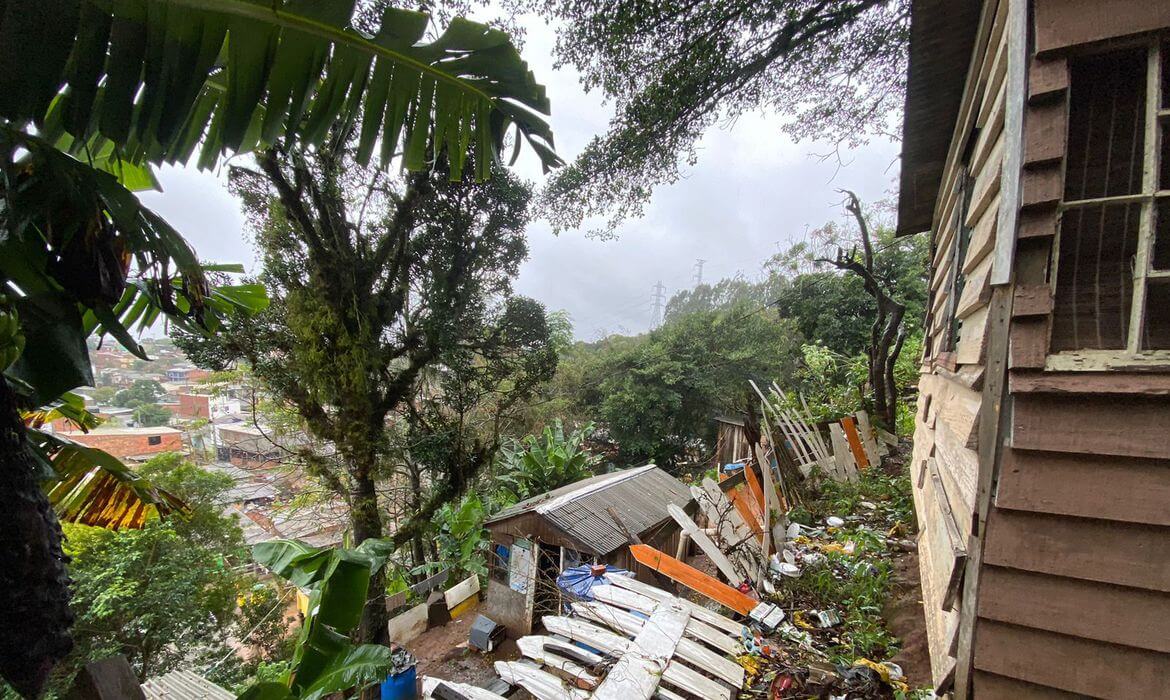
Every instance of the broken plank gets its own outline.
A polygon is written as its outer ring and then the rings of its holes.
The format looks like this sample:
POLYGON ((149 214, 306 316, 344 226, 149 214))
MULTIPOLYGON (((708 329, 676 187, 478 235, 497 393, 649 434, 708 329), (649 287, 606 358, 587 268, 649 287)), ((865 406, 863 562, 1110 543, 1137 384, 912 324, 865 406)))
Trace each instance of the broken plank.
POLYGON ((670 515, 677 522, 684 532, 710 559, 730 583, 738 584, 743 578, 729 559, 691 519, 681 508, 674 504, 669 504, 667 508, 670 515))
POLYGON ((461 697, 467 700, 504 700, 503 696, 481 688, 467 684, 428 676, 423 676, 421 680, 424 699, 435 698, 444 700, 455 697, 461 697), (442 693, 441 686, 454 691, 458 695, 452 695, 448 693, 442 693))
MULTIPOLYGON (((750 462, 746 462, 744 468, 745 480, 749 491, 759 508, 761 514, 765 512, 765 500, 760 481, 752 467, 750 462)), ((759 467, 763 470, 763 464, 759 467)))
MULTIPOLYGON (((685 638, 678 642, 674 653, 677 658, 691 664, 696 668, 716 676, 738 689, 743 686, 744 670, 739 664, 721 655, 690 639, 685 638)), ((572 604, 572 611, 585 618, 608 626, 629 636, 640 634, 647 621, 629 612, 601 603, 577 602, 572 604)), ((670 601, 662 601, 658 606, 669 605, 670 601)))
MULTIPOLYGON (((638 629, 632 646, 615 664, 593 694, 594 700, 628 700, 635 698, 650 700, 655 693, 660 678, 681 640, 689 614, 682 606, 664 602, 659 604, 646 622, 638 621, 638 629)), ((593 603, 575 603, 574 609, 585 605, 605 607, 614 612, 620 612, 613 608, 593 603)), ((622 615, 634 617, 628 613, 621 611, 622 615)))
POLYGON ((587 700, 592 696, 586 691, 571 687, 563 680, 541 669, 520 662, 496 661, 494 667, 498 675, 508 683, 522 687, 539 700, 587 700))
MULTIPOLYGON (((728 655, 737 656, 746 652, 745 647, 735 638, 699 619, 693 613, 685 631, 688 637, 701 641, 728 655)), ((648 615, 659 601, 644 595, 616 586, 604 585, 594 587, 591 591, 596 599, 607 604, 633 610, 648 615)))
MULTIPOLYGON (((614 656, 626 653, 633 642, 625 637, 616 634, 594 624, 580 619, 561 616, 546 616, 542 619, 546 628, 552 633, 562 635, 574 641, 582 643, 614 656)), ((724 685, 704 676, 676 660, 672 660, 666 667, 662 675, 662 681, 702 698, 712 700, 732 700, 732 691, 724 685)))
POLYGON ((561 672, 569 682, 582 689, 590 690, 596 687, 600 681, 598 677, 590 672, 580 663, 560 654, 556 650, 567 645, 559 644, 551 637, 543 635, 529 635, 517 639, 517 645, 523 655, 544 666, 561 672))
POLYGON ((840 424, 834 423, 829 426, 830 430, 830 436, 834 453, 834 460, 838 469, 839 480, 855 481, 857 477, 857 469, 855 459, 846 439, 844 430, 840 424))
POLYGON ((710 576, 651 547, 644 545, 630 545, 630 550, 636 560, 651 569, 657 571, 703 595, 745 616, 757 605, 758 601, 710 576))
POLYGON ((670 593, 641 582, 631 577, 616 577, 610 577, 611 584, 643 595, 656 600, 660 600, 676 598, 688 608, 693 618, 698 619, 714 627, 738 638, 744 628, 743 624, 702 606, 682 598, 678 598, 670 593))
POLYGON ((705 478, 697 497, 707 513, 710 525, 715 526, 722 542, 722 547, 736 563, 741 576, 745 578, 754 570, 761 555, 755 538, 736 510, 713 479, 705 478))
POLYGON ((759 515, 756 511, 757 507, 753 497, 747 492, 742 484, 731 486, 724 488, 721 483, 720 488, 724 490, 726 496, 734 506, 740 517, 757 539, 762 541, 762 528, 759 515))
POLYGON ((850 449, 854 457, 854 461, 859 469, 864 469, 869 466, 869 462, 860 438, 854 419, 850 416, 845 416, 840 422, 850 449))
POLYGON ((878 446, 875 440, 874 433, 868 414, 865 410, 858 410, 854 415, 864 450, 865 449, 869 462, 876 465, 880 463, 880 456, 878 446))

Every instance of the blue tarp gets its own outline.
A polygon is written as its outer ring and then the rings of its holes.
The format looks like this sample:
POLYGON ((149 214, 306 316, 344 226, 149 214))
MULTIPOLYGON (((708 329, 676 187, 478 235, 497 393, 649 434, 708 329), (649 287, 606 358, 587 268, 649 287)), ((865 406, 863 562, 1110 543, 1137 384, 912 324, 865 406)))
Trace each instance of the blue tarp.
POLYGON ((556 584, 563 591, 577 598, 587 600, 593 600, 592 587, 599 585, 607 585, 611 583, 608 577, 617 576, 624 576, 633 577, 632 573, 626 570, 607 565, 605 573, 600 576, 594 576, 590 565, 584 564, 566 569, 557 577, 556 584))

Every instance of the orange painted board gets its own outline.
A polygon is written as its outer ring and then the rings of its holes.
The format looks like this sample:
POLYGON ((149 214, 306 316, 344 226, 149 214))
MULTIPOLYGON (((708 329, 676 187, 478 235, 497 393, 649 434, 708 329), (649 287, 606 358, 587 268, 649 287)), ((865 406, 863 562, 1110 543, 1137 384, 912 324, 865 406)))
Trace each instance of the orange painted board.
POLYGON ((765 504, 763 490, 759 479, 750 464, 745 466, 744 471, 747 484, 759 507, 759 513, 763 515, 765 504))
POLYGON ((744 493, 742 485, 726 491, 725 493, 747 525, 758 538, 762 538, 762 528, 760 524, 760 519, 750 503, 751 499, 744 493))
POLYGON ((869 461, 859 436, 854 419, 851 417, 843 417, 840 422, 845 434, 856 463, 859 469, 866 469, 869 465, 869 461))
POLYGON ((741 614, 746 615, 759 604, 757 600, 680 561, 645 544, 630 545, 631 553, 638 562, 707 597, 741 614))

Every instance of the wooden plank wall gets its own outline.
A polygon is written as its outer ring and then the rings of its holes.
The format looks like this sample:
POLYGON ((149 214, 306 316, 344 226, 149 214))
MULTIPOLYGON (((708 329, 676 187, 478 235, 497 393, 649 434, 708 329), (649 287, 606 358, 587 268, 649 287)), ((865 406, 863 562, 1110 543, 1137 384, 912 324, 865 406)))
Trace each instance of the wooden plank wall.
MULTIPOLYGON (((947 610, 944 605, 952 571, 940 501, 945 498, 963 537, 969 537, 978 472, 993 466, 979 463, 977 418, 988 297, 984 282, 995 225, 1002 115, 1003 32, 993 26, 987 44, 975 51, 977 89, 968 95, 978 132, 969 153, 975 184, 968 221, 974 230, 966 259, 967 285, 961 300, 947 300, 956 234, 952 212, 957 203, 957 167, 949 171, 938 203, 928 329, 932 351, 924 358, 911 477, 922 534, 919 542, 924 602, 935 681, 943 680, 953 666, 955 615, 975 615, 973 697, 1108 698, 1166 697, 1170 674, 1170 380, 1165 371, 1061 372, 1046 370, 1052 307, 1049 266, 1063 184, 1068 79, 1065 38, 1088 33, 1098 42, 1111 26, 1071 27, 1060 23, 1081 22, 1096 3, 1074 2, 1086 12, 1067 12, 1062 0, 1034 0, 1033 40, 1042 48, 1030 65, 1025 117, 1021 210, 1016 242, 1010 339, 1006 438, 984 537, 976 610, 947 610), (952 355, 944 345, 946 309, 951 308, 963 319, 962 335, 952 355)), ((1170 26, 1165 3, 1123 3, 1142 17, 1125 21, 1141 29, 1170 26)), ((1001 0, 996 23, 1001 24, 1007 0, 1001 0)))
POLYGON ((959 115, 967 134, 975 134, 966 160, 970 181, 966 216, 962 216, 964 180, 959 167, 948 168, 940 193, 934 237, 931 275, 932 303, 927 319, 928 347, 920 380, 911 477, 919 526, 919 557, 924 609, 934 680, 937 685, 954 670, 959 611, 958 589, 962 581, 964 554, 972 527, 978 477, 978 421, 986 343, 990 281, 1004 147, 1004 118, 1006 59, 1006 0, 994 9, 993 21, 982 45, 977 45, 971 74, 976 83, 959 115), (971 232, 964 259, 956 260, 960 220, 971 232), (965 274, 965 285, 960 298, 950 299, 956 266, 965 274), (955 342, 948 343, 949 324, 947 317, 951 309, 962 324, 955 342))

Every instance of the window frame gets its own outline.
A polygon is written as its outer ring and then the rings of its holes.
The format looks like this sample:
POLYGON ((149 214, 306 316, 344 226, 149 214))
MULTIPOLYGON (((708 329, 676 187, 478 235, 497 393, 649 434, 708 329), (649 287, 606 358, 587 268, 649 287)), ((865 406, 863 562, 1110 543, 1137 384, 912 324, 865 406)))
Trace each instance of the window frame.
MULTIPOLYGON (((1137 43, 1146 48, 1146 97, 1141 192, 1134 194, 1067 201, 1061 199, 1057 209, 1059 221, 1051 250, 1049 284, 1055 304, 1060 260, 1060 240, 1064 214, 1085 207, 1104 204, 1141 204, 1138 228, 1137 247, 1134 260, 1133 288, 1126 348, 1119 349, 1074 349, 1046 353, 1045 369, 1052 371, 1093 371, 1134 368, 1170 367, 1170 349, 1142 349, 1141 343, 1146 313, 1146 292, 1150 280, 1170 279, 1170 270, 1152 270, 1152 256, 1155 233, 1155 212, 1159 201, 1170 201, 1170 189, 1158 189, 1162 124, 1170 124, 1170 107, 1164 107, 1161 75, 1163 62, 1170 61, 1170 38, 1160 33, 1137 43)), ((1066 98, 1066 110, 1070 103, 1072 87, 1071 83, 1066 98)), ((1120 50, 1120 46, 1110 46, 1105 52, 1120 50)))

